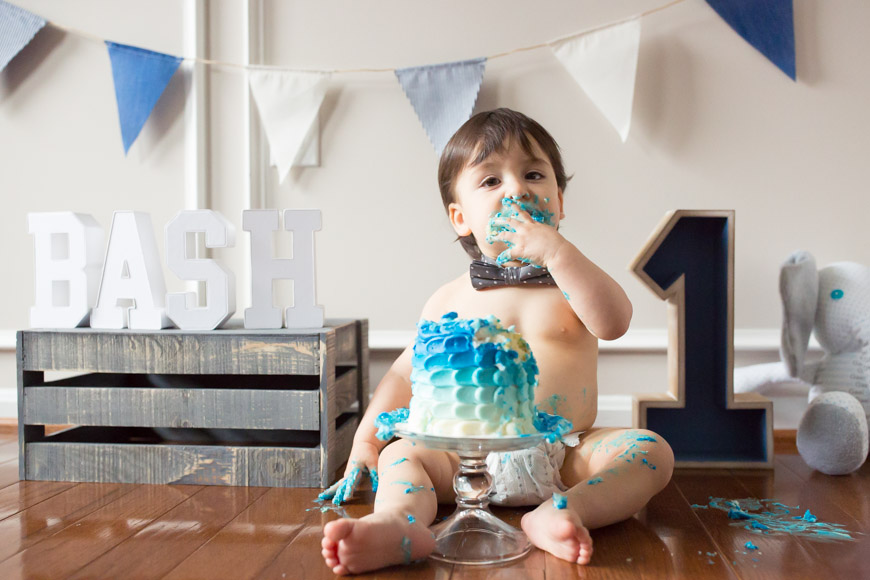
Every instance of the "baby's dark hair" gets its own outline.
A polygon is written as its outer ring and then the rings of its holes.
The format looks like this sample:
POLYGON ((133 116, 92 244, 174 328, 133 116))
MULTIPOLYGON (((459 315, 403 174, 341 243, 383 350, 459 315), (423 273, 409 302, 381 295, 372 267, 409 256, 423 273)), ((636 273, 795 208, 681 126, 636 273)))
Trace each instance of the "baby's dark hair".
MULTIPOLYGON (((519 112, 506 108, 500 108, 490 111, 482 112, 473 116, 459 128, 446 145, 441 156, 438 171, 439 188, 445 210, 455 199, 455 180, 462 170, 469 165, 475 166, 487 159, 492 153, 502 151, 509 141, 518 142, 526 153, 533 155, 532 139, 537 143, 552 165, 558 187, 564 192, 569 178, 565 173, 559 146, 550 134, 539 123, 519 112)), ((480 258, 481 254, 473 234, 458 238, 463 248, 472 258, 480 258)))

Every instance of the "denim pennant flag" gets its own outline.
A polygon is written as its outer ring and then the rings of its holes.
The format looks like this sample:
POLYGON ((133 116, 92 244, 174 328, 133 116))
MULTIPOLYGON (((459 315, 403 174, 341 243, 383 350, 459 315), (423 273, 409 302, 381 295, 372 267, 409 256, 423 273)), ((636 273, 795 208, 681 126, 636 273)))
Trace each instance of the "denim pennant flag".
POLYGON ((39 16, 7 2, 0 0, 0 72, 2 72, 8 64, 32 39, 45 25, 46 21, 39 16))
POLYGON ((471 60, 399 69, 395 71, 398 80, 415 111, 436 151, 440 154, 452 135, 471 115, 482 83, 486 61, 485 57, 471 60))
POLYGON ((793 80, 796 80, 796 68, 793 5, 792 0, 706 0, 709 5, 745 40, 765 56, 793 80))
POLYGON ((627 140, 630 128, 641 30, 640 17, 564 40, 552 42, 550 46, 557 58, 607 119, 618 132, 623 142, 627 140))
POLYGON ((167 85, 182 61, 182 58, 151 51, 136 47, 106 41, 111 62, 125 155, 137 137, 167 85))
POLYGON ((329 78, 329 74, 318 72, 293 72, 252 70, 249 77, 249 84, 269 143, 271 163, 278 168, 279 182, 283 181, 292 166, 304 156, 306 142, 311 140, 308 135, 320 129, 315 126, 320 108, 325 96, 329 78))

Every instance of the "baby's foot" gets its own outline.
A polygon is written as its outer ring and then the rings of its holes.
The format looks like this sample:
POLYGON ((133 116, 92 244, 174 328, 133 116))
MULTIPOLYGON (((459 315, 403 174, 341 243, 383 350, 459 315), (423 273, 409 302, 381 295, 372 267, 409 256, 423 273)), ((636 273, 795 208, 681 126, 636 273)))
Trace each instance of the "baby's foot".
POLYGON ((402 563, 406 564, 429 555, 435 547, 435 541, 431 533, 425 525, 419 522, 409 523, 406 514, 376 513, 359 519, 341 519, 329 522, 324 526, 322 543, 322 554, 326 563, 336 575, 354 574, 402 563))
POLYGON ((593 550, 591 537, 588 530, 583 526, 579 516, 570 509, 557 509, 548 501, 531 512, 524 515, 521 522, 521 526, 531 543, 561 559, 585 565, 590 562, 593 550))

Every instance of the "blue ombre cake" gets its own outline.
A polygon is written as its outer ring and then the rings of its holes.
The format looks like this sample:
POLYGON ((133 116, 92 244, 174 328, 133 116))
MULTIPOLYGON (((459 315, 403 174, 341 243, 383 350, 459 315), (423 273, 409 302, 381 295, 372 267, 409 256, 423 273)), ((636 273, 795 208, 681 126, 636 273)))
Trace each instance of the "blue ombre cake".
POLYGON ((534 390, 537 384, 538 367, 528 344, 512 327, 505 329, 497 318, 459 319, 454 311, 443 316, 439 322, 424 320, 420 322, 414 348, 412 379, 412 395, 407 423, 411 431, 444 436, 516 436, 538 432, 534 425, 534 390))

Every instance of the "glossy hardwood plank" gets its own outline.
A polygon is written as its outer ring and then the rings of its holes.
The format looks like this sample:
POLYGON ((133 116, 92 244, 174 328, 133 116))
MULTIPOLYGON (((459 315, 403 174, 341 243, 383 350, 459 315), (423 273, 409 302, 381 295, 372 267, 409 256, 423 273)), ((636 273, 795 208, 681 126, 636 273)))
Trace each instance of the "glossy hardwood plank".
MULTIPOLYGON (((470 566, 454 565, 450 580, 512 580, 518 578, 527 578, 533 580, 543 580, 547 578, 546 571, 548 559, 552 558, 560 566, 561 561, 533 546, 531 552, 525 557, 519 560, 495 566, 470 566)), ((491 506, 491 511, 498 517, 507 523, 519 529, 522 516, 535 508, 529 507, 508 508, 497 506, 491 506)), ((443 515, 450 516, 455 510, 455 506, 441 506, 443 515)), ((571 564, 563 563, 567 566, 571 564)))
MULTIPOLYGON (((328 522, 342 517, 340 512, 313 510, 307 513, 303 528, 300 532, 256 578, 263 579, 305 578, 306 580, 331 579, 335 577, 325 564, 320 553, 323 526, 328 522)), ((365 578, 379 579, 410 578, 428 580, 448 580, 452 566, 428 560, 405 566, 394 566, 366 574, 365 578)), ((374 496, 370 491, 364 491, 343 509, 349 517, 357 518, 372 512, 374 496)), ((310 498, 316 497, 316 491, 310 498)))
MULTIPOLYGON (((526 568, 524 565, 525 559, 518 562, 505 564, 497 566, 455 566, 449 580, 514 580, 518 579, 545 580, 550 577, 544 569, 526 568)), ((532 549, 541 554, 541 564, 545 566, 546 556, 534 548, 532 549)))
MULTIPOLYGON (((835 567, 828 564, 831 573, 841 577, 858 578, 870 575, 870 540, 868 536, 854 533, 868 534, 868 520, 859 515, 870 502, 870 488, 865 484, 859 489, 851 485, 864 483, 859 476, 828 476, 814 471, 804 480, 786 465, 795 461, 776 458, 771 497, 789 506, 800 506, 799 510, 792 510, 795 516, 801 516, 807 508, 822 522, 843 524, 852 534, 856 541, 820 541, 809 538, 800 538, 803 547, 817 563, 836 563, 835 567)), ((771 491, 768 485, 769 479, 762 472, 735 473, 735 477, 752 492, 771 491)))
POLYGON ((636 517, 641 523, 645 524, 664 549, 664 553, 657 559, 645 555, 651 550, 643 548, 646 544, 642 539, 632 546, 632 574, 646 574, 652 570, 652 578, 663 578, 678 575, 694 578, 736 578, 733 569, 725 563, 720 563, 718 559, 711 558, 706 554, 717 552, 718 548, 686 500, 675 482, 671 481, 662 492, 656 495, 636 517))
POLYGON ((0 463, 0 489, 5 488, 11 485, 16 484, 19 480, 19 472, 17 459, 15 459, 0 463))
POLYGON ((259 572, 271 563, 283 548, 303 529, 305 518, 312 513, 305 511, 316 507, 312 500, 320 490, 284 488, 271 488, 248 506, 195 552, 181 563, 166 576, 166 580, 200 579, 204 580, 221 579, 244 580, 256 577, 259 572))
POLYGON ((4 440, 0 441, 0 462, 4 462, 12 460, 16 460, 17 461, 19 453, 19 448, 17 439, 13 440, 4 440))
POLYGON ((123 578, 135 570, 137 579, 162 578, 265 492, 267 488, 214 486, 204 488, 176 506, 80 570, 70 578, 74 579, 93 578, 123 578))
MULTIPOLYGON (((0 489, 0 519, 6 518, 75 486, 75 483, 61 482, 44 482, 38 481, 18 482, 16 474, 16 482, 10 485, 0 489)), ((15 470, 17 475, 17 464, 15 470)))
MULTIPOLYGON (((116 500, 121 496, 132 491, 136 486, 117 484, 78 484, 0 521, 0 562, 5 559, 51 536, 67 526, 74 525, 78 520, 92 512, 116 500)), ((28 482, 24 485, 30 485, 37 482, 28 482)))
POLYGON ((102 555, 193 494, 201 490, 201 486, 172 486, 142 485, 107 505, 89 514, 72 525, 0 563, 0 578, 8 579, 27 578, 65 578, 102 555))
MULTIPOLYGON (((253 502, 196 520, 208 507, 207 495, 241 489, 243 495, 258 488, 206 488, 199 500, 194 486, 157 486, 16 481, 0 491, 0 578, 63 578, 75 574, 91 578, 165 577, 176 580, 191 578, 334 578, 319 556, 323 524, 342 515, 331 510, 323 514, 313 502, 319 490, 274 488, 263 491, 253 502), (167 564, 160 561, 165 552, 177 566, 164 575, 167 564)), ((536 549, 525 559, 508 565, 491 567, 446 566, 429 561, 372 572, 360 577, 380 579, 431 578, 446 580, 533 578, 551 580, 561 578, 820 578, 827 580, 867 577, 870 534, 853 543, 819 544, 790 537, 761 537, 731 525, 724 511, 690 508, 689 503, 708 504, 708 496, 739 498, 757 496, 808 507, 824 521, 844 523, 852 531, 870 532, 870 464, 850 476, 828 477, 809 469, 797 455, 778 455, 773 471, 678 470, 672 483, 632 520, 594 531, 595 553, 591 566, 582 567, 563 562, 536 549), (761 547, 761 554, 742 554, 747 539, 761 547)), ((356 518, 371 512, 373 493, 366 491, 343 510, 348 515, 356 518)), ((494 508, 498 515, 515 526, 526 509, 494 508)), ((454 506, 440 506, 439 517, 451 514, 454 506)))
POLYGON ((810 497, 824 496, 826 500, 837 505, 844 512, 848 514, 862 526, 861 531, 870 532, 870 522, 870 461, 864 463, 860 469, 850 474, 838 476, 829 476, 814 470, 807 465, 799 455, 786 455, 777 457, 777 461, 788 468, 804 481, 803 485, 808 493, 812 490, 810 497))
MULTIPOLYGON (((790 536, 780 537, 765 536, 747 531, 741 526, 732 526, 733 520, 729 519, 726 512, 711 507, 707 509, 694 509, 695 513, 717 545, 717 555, 710 559, 733 567, 740 578, 763 578, 780 577, 784 578, 831 577, 833 572, 825 562, 819 562, 803 545, 799 538, 790 536), (758 547, 758 551, 748 550, 744 545, 750 541, 758 547)), ((774 498, 773 476, 769 472, 764 475, 751 492, 735 478, 729 470, 704 470, 696 473, 688 472, 675 473, 674 480, 683 495, 690 504, 708 505, 710 496, 727 499, 764 498, 774 498)))

